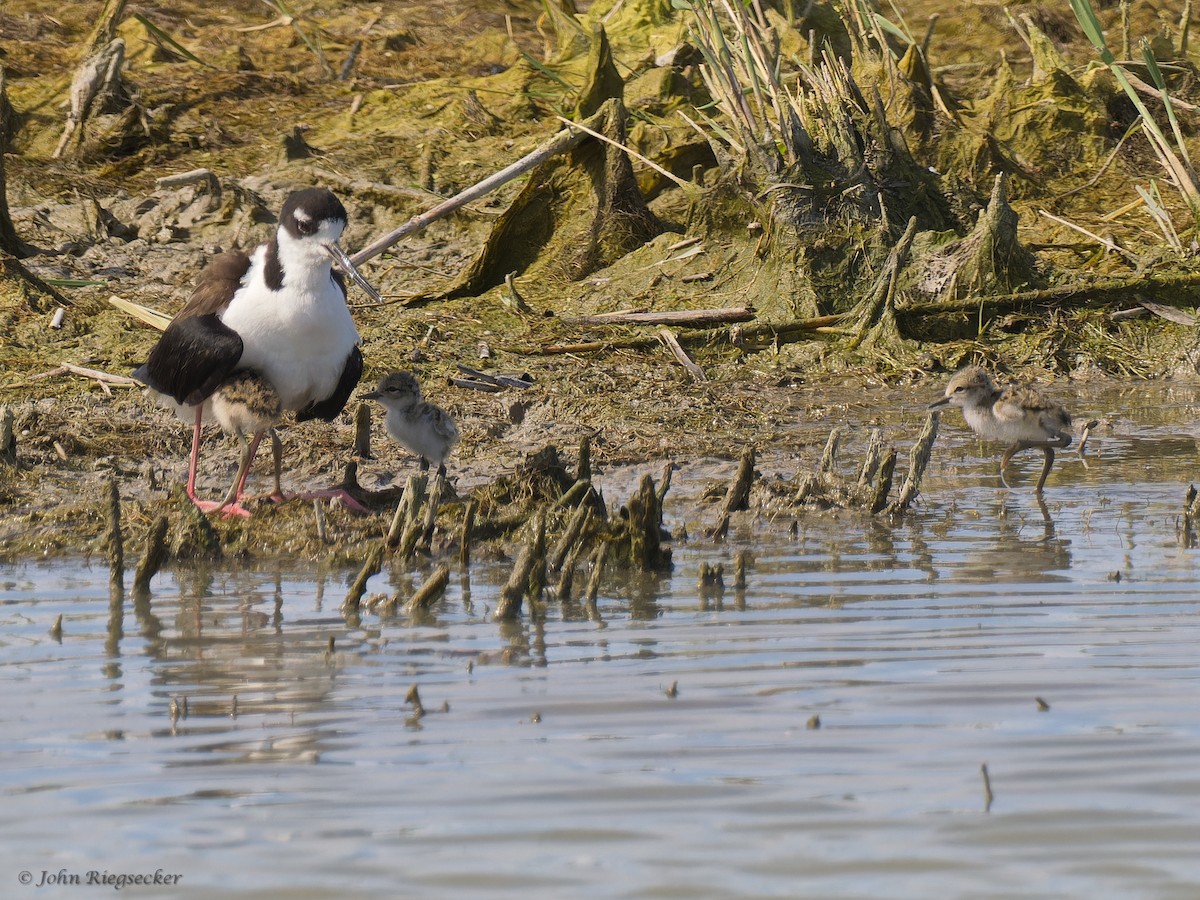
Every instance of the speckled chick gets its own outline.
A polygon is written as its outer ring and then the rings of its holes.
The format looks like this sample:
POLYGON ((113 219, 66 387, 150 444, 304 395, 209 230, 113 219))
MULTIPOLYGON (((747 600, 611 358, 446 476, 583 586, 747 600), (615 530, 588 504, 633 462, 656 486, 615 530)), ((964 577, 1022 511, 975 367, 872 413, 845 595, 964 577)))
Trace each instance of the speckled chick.
POLYGON ((385 426, 392 438, 421 459, 421 470, 427 469, 432 462, 437 464, 439 474, 445 475, 445 461, 459 441, 459 431, 453 420, 445 410, 422 399, 420 385, 410 373, 397 371, 385 376, 372 391, 363 394, 361 398, 378 401, 386 409, 385 426))
POLYGON ((1013 454, 1025 449, 1038 448, 1043 450, 1045 462, 1035 490, 1040 496, 1054 460, 1054 448, 1067 448, 1072 441, 1070 416, 1062 406, 1047 399, 1031 388, 1011 386, 999 389, 983 367, 972 366, 956 372, 946 387, 944 396, 930 405, 931 409, 947 405, 961 407, 967 425, 983 439, 1011 443, 1001 458, 1001 477, 1013 454))

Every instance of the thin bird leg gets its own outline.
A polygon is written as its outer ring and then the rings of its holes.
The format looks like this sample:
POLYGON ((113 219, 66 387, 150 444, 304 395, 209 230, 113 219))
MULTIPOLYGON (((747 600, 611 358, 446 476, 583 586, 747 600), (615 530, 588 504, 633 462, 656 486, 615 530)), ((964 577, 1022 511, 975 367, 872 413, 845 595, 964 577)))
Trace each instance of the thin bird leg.
POLYGON ((189 470, 186 488, 187 495, 191 500, 196 501, 195 490, 195 484, 201 439, 202 423, 202 406, 196 406, 194 430, 190 455, 189 470))
POLYGON ((252 439, 247 440, 242 436, 245 445, 237 474, 223 502, 226 507, 238 504, 244 495, 245 484, 258 447, 263 435, 261 431, 255 433, 252 439))
POLYGON ((202 426, 202 407, 197 406, 187 486, 188 497, 201 512, 208 513, 221 509, 225 515, 237 515, 249 517, 250 513, 237 505, 229 506, 226 501, 221 502, 205 501, 198 499, 195 495, 195 480, 198 461, 200 441, 202 426))
POLYGON ((272 496, 275 497, 282 497, 283 493, 281 485, 281 471, 282 449, 281 441, 276 430, 273 426, 270 431, 272 445, 274 490, 272 496))
POLYGON ((1044 446, 1043 450, 1045 457, 1044 465, 1039 479, 1036 486, 1035 493, 1040 497, 1042 493, 1044 485, 1053 464, 1055 457, 1054 449, 1049 446, 1044 446))
POLYGON ((437 476, 440 478, 445 479, 446 475, 446 467, 444 463, 440 463, 437 472, 437 476))
POLYGON ((430 466, 429 462, 426 458, 422 456, 419 460, 419 469, 422 473, 427 472, 430 466))
POLYGON ((1004 487, 1011 490, 1011 485, 1006 481, 1005 471, 1013 455, 1024 448, 1020 442, 1018 442, 1007 449, 1001 457, 1000 466, 1000 475, 1001 481, 1004 487))

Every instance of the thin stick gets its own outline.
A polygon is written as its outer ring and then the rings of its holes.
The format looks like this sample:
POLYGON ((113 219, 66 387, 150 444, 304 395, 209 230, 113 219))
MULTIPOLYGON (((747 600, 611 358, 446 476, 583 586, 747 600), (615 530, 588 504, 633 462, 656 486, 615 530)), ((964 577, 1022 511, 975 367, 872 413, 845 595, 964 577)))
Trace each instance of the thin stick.
POLYGON ((406 603, 406 610, 410 615, 421 612, 426 612, 431 605, 443 594, 447 585, 449 576, 449 568, 445 565, 440 565, 421 586, 406 603))
POLYGON ((413 217, 396 229, 384 235, 350 257, 354 265, 359 265, 379 255, 406 236, 422 229, 431 223, 448 215, 474 200, 485 195, 554 156, 571 150, 586 138, 587 133, 581 130, 563 129, 533 151, 507 167, 424 212, 413 217))
POLYGON ((575 128, 597 139, 616 147, 631 156, 637 159, 685 190, 693 188, 691 184, 675 175, 641 154, 625 145, 606 136, 580 123, 573 122, 561 116, 555 116, 570 128, 575 128))
POLYGON ((107 547, 110 564, 110 589, 114 597, 120 597, 123 593, 123 565, 124 561, 120 498, 117 480, 115 476, 109 479, 108 492, 108 524, 107 547))
POLYGON ((371 410, 369 404, 361 401, 356 408, 354 418, 354 436, 352 452, 354 456, 364 459, 372 459, 371 446, 371 410))
POLYGON ((103 383, 123 385, 141 385, 136 379, 127 376, 117 375, 64 362, 60 367, 67 372, 94 379, 103 383))
POLYGON ((591 315, 568 317, 563 317, 559 320, 567 324, 586 325, 608 325, 631 324, 660 325, 681 325, 698 326, 749 321, 755 319, 755 310, 749 307, 730 307, 705 309, 650 312, 646 311, 616 311, 591 315))
POLYGON ((658 333, 659 338, 675 357, 678 362, 686 369, 696 382, 706 382, 707 378, 702 368, 693 361, 683 349, 674 333, 664 327, 658 333))
POLYGON ((1043 209, 1038 209, 1039 214, 1090 238, 1109 250, 1120 254, 1136 265, 1139 261, 1138 257, 1119 245, 1111 239, 1103 237, 1085 228, 1053 214, 1043 209))
POLYGON ((460 531, 460 541, 459 554, 460 564, 465 568, 469 565, 470 557, 470 539, 475 519, 477 508, 476 500, 471 500, 466 506, 460 531))
POLYGON ((366 589, 366 582, 381 570, 385 548, 380 544, 375 544, 370 551, 359 573, 350 587, 341 609, 343 616, 349 618, 358 614, 361 599, 366 589))
POLYGON ((136 569, 133 590, 136 596, 149 594, 149 582, 159 570, 167 555, 166 538, 168 530, 168 521, 166 516, 158 516, 147 534, 145 551, 136 569))
POLYGON ((14 424, 14 415, 11 408, 6 405, 0 407, 0 462, 15 466, 17 459, 17 445, 14 424))
POLYGON ((748 508, 749 494, 754 475, 755 453, 753 447, 747 447, 743 451, 735 477, 730 483, 725 496, 717 525, 710 531, 709 536, 719 541, 724 539, 727 532, 730 519, 733 512, 748 508))
POLYGON ((473 378, 502 387, 514 387, 525 389, 532 387, 533 381, 525 378, 491 374, 475 369, 459 363, 456 367, 463 373, 473 378))

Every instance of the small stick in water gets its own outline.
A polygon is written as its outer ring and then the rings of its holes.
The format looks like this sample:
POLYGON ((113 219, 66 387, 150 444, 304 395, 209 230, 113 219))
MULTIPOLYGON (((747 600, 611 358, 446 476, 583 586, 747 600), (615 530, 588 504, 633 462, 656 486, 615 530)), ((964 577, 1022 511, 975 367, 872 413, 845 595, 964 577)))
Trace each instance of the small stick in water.
POLYGON ((593 556, 593 568, 585 592, 585 601, 589 614, 598 617, 598 612, 596 602, 605 562, 607 557, 609 546, 608 542, 602 542, 593 556))
POLYGON ((751 485, 754 477, 755 451, 751 446, 743 450, 737 471, 727 490, 717 524, 708 535, 718 541, 723 540, 727 533, 731 514, 736 511, 747 509, 751 485))
POLYGON ((540 510, 530 524, 531 533, 520 553, 508 581, 502 590, 499 603, 492 617, 497 621, 514 620, 520 613, 523 598, 528 597, 532 603, 539 596, 546 580, 545 567, 545 511, 540 510))
POLYGON ((159 570, 167 555, 166 537, 168 532, 168 521, 166 516, 159 516, 152 524, 147 534, 145 551, 136 569, 133 590, 135 595, 148 596, 150 581, 159 570))
POLYGON ((464 569, 469 565, 470 557, 470 538, 474 523, 477 507, 476 501, 472 500, 466 506, 464 513, 460 534, 459 560, 464 569))
POLYGON ((123 595, 123 539, 121 529, 121 517, 120 496, 116 476, 109 479, 108 498, 108 515, 109 529, 107 539, 107 546, 110 564, 110 589, 115 596, 123 595))
POLYGON ((991 787, 987 764, 983 763, 981 766, 981 775, 983 783, 985 804, 985 812, 990 812, 990 808, 993 802, 994 796, 991 787))
POLYGON ((421 701, 419 694, 418 685, 414 683, 409 689, 405 697, 405 703, 413 706, 413 718, 421 718, 426 712, 421 701))
POLYGON ((817 471, 822 474, 832 474, 836 463, 836 459, 841 437, 844 431, 843 427, 837 426, 830 431, 817 471))
POLYGON ((441 565, 436 569, 407 602, 406 610, 410 615, 427 611, 432 604, 443 594, 447 585, 449 576, 449 568, 445 565, 441 565))
POLYGON ((361 600, 366 588, 366 584, 369 579, 380 571, 382 567, 384 549, 381 545, 375 544, 369 553, 360 571, 351 586, 341 608, 343 616, 348 617, 358 614, 361 600))

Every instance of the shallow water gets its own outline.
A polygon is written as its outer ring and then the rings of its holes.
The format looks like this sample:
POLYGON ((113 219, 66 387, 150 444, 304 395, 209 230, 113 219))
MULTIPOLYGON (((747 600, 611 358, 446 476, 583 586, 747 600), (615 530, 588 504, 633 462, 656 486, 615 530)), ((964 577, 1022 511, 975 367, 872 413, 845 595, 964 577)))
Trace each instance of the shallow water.
MULTIPOLYGON (((676 474, 666 524, 694 536, 677 546, 670 576, 605 581, 594 622, 578 603, 549 605, 544 623, 501 626, 489 620, 506 567, 481 561, 464 584, 457 572, 432 618, 419 622, 364 614, 362 628, 348 628, 338 611, 350 574, 249 570, 159 575, 149 602, 109 604, 106 571, 71 562, 0 567, 0 883, 3 897, 88 896, 113 887, 23 886, 17 881, 111 873, 181 874, 176 887, 126 886, 121 896, 584 897, 1194 897, 1200 894, 1200 717, 1200 551, 1182 547, 1177 531, 1184 492, 1196 468, 1194 387, 1137 386, 1086 393, 1078 411, 1113 410, 1085 468, 1072 453, 1061 454, 1041 509, 1028 490, 1041 462, 1037 453, 1018 455, 1011 492, 999 486, 994 449, 970 439, 956 413, 946 414, 920 507, 895 527, 844 514, 810 514, 792 537, 785 521, 740 517, 723 546, 704 541, 694 489, 731 465, 693 459, 676 474), (726 588, 704 591, 696 584, 701 563, 725 565, 726 588), (732 558, 741 549, 752 554, 745 591, 732 588, 732 558), (404 697, 415 683, 428 713, 417 720, 404 697), (994 799, 987 809, 980 767, 986 762, 994 799), (172 719, 171 704, 187 697, 187 715, 172 719), (61 644, 47 632, 62 613, 61 644)), ((408 590, 409 580, 378 575, 369 591, 408 590)), ((858 428, 846 440, 847 467, 866 439, 858 428)), ((630 473, 612 474, 609 497, 624 496, 630 473)), ((763 471, 787 471, 789 455, 765 456, 763 471)))

